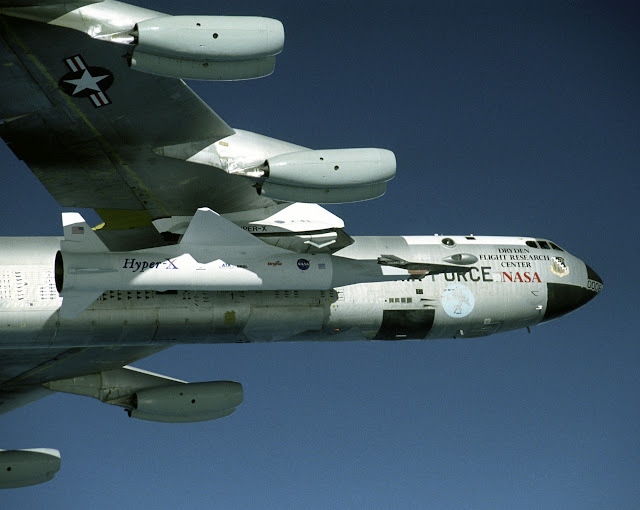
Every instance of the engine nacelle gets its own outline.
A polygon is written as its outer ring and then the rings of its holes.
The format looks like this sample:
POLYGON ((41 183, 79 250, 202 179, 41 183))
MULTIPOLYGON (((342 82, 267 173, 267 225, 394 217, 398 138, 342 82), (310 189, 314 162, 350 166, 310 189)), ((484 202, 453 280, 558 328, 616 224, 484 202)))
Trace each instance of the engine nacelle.
POLYGON ((255 79, 267 76, 273 73, 275 68, 275 57, 268 57, 253 60, 221 62, 213 61, 195 61, 182 58, 170 57, 144 53, 135 50, 129 61, 131 68, 143 72, 162 76, 177 77, 184 79, 216 81, 230 81, 255 79))
POLYGON ((265 163, 267 167, 267 179, 269 183, 291 186, 309 188, 348 188, 366 186, 387 181, 395 177, 396 163, 394 153, 386 149, 366 148, 351 149, 309 150, 280 155, 268 159, 265 163))
POLYGON ((396 168, 396 160, 393 152, 384 149, 370 148, 350 149, 310 150, 279 155, 268 159, 261 168, 265 179, 261 185, 261 193, 273 199, 297 202, 336 203, 362 201, 381 196, 386 190, 386 182, 395 176, 396 168))
POLYGON ((272 199, 287 202, 295 202, 325 204, 348 203, 368 200, 380 197, 385 194, 387 186, 386 183, 379 183, 367 186, 348 188, 323 189, 319 188, 307 188, 288 186, 265 182, 260 189, 261 195, 272 199))
POLYGON ((150 421, 176 423, 206 421, 224 417, 233 413, 243 400, 243 389, 240 383, 229 381, 212 381, 214 382, 190 383, 180 383, 143 389, 136 392, 133 399, 133 409, 129 410, 130 417, 150 421))
POLYGON ((284 30, 281 22, 270 18, 227 16, 165 16, 138 22, 133 33, 136 45, 130 60, 130 67, 147 73, 191 79, 212 80, 237 80, 257 78, 273 73, 275 65, 275 56, 282 51, 284 40, 284 30))
POLYGON ((61 463, 60 454, 59 450, 44 448, 39 448, 35 449, 15 450, 0 450, 0 489, 23 487, 42 483, 51 480, 59 470, 61 463))
POLYGON ((137 50, 146 53, 184 58, 195 60, 233 61, 258 59, 279 54, 283 50, 284 40, 284 28, 279 20, 261 17, 225 16, 165 16, 139 22, 133 32, 137 31, 137 50))

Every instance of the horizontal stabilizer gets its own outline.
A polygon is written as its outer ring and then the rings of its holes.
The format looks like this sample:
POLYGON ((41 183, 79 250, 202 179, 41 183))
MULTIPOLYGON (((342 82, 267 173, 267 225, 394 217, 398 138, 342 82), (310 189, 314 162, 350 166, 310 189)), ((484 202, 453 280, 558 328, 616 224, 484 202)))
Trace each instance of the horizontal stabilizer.
POLYGON ((79 213, 71 212, 67 213, 62 213, 62 219, 64 231, 64 239, 61 243, 61 249, 66 252, 81 253, 93 253, 108 252, 108 249, 93 230, 79 213))
POLYGON ((200 208, 196 212, 180 242, 181 246, 197 245, 216 246, 245 246, 266 247, 266 244, 245 230, 226 219, 222 217, 217 213, 208 208, 200 208))

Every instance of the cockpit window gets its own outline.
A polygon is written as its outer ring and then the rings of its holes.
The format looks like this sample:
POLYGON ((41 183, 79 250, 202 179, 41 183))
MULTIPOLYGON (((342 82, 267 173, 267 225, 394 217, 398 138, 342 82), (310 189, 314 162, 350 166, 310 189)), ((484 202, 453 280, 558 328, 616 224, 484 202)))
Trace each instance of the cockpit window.
POLYGON ((530 247, 535 248, 552 249, 560 251, 565 251, 554 243, 550 241, 538 239, 536 240, 530 240, 526 241, 526 245, 530 247))

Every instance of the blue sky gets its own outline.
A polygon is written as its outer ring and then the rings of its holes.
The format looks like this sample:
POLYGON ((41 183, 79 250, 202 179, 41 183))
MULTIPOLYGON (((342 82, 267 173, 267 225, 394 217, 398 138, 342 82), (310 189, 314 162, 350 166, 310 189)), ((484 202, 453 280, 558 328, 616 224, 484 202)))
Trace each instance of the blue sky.
MULTIPOLYGON (((606 282, 603 293, 583 309, 560 320, 536 328, 474 340, 191 346, 176 347, 136 364, 143 368, 191 381, 229 379, 243 382, 246 400, 232 417, 214 422, 171 426, 131 420, 119 409, 76 396, 55 395, 0 418, 0 436, 3 448, 52 447, 62 450, 62 468, 53 483, 0 493, 2 508, 481 508, 635 508, 640 497, 640 370, 637 255, 640 142, 640 17, 637 9, 621 2, 354 2, 236 2, 224 6, 189 0, 179 6, 164 0, 144 5, 163 12, 264 15, 283 21, 287 40, 273 77, 242 83, 193 83, 195 91, 231 125, 314 148, 377 146, 395 151, 399 169, 385 197, 365 203, 331 207, 352 235, 432 234, 527 235, 549 238, 589 263, 606 282)), ((24 165, 3 144, 0 235, 60 235, 60 209, 24 165)))

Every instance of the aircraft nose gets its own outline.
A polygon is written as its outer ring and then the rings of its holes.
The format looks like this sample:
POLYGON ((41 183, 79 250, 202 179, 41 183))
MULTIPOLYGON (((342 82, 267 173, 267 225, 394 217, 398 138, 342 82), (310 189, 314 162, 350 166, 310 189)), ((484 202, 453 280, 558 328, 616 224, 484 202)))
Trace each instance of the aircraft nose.
POLYGON ((591 290, 597 294, 602 290, 603 286, 603 282, 599 275, 592 269, 589 265, 585 264, 586 269, 587 273, 587 282, 586 287, 591 290))
POLYGON ((542 322, 546 322, 553 319, 563 316, 577 309, 592 300, 603 288, 603 284, 602 280, 598 274, 586 264, 584 265, 586 277, 578 284, 547 283, 547 307, 542 322))

